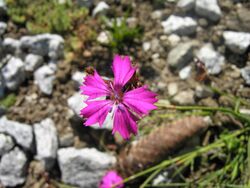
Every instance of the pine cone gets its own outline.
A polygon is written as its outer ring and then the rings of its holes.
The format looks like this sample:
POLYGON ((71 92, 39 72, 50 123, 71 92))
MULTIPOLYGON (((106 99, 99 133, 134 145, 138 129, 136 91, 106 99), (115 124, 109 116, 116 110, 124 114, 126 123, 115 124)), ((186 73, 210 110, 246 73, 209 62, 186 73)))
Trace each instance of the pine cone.
POLYGON ((209 124, 201 117, 186 117, 186 118, 167 124, 162 125, 154 130, 148 135, 144 137, 138 141, 134 142, 123 150, 118 157, 118 162, 116 168, 120 173, 123 177, 127 177, 135 173, 154 165, 154 164, 158 163, 184 146, 186 141, 196 134, 200 132, 206 128, 209 124))

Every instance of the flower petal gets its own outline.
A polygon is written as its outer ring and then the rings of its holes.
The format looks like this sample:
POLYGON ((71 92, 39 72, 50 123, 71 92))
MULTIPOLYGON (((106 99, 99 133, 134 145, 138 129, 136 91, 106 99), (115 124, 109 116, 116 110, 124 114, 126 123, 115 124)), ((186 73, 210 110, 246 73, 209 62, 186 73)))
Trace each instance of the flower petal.
POLYGON ((90 75, 86 76, 82 86, 80 86, 82 93, 80 93, 88 96, 90 97, 87 99, 92 99, 103 96, 108 96, 109 94, 109 89, 108 85, 107 85, 96 71, 95 70, 94 75, 90 75))
POLYGON ((138 131, 136 121, 137 120, 135 116, 130 112, 129 112, 123 104, 119 104, 116 109, 115 111, 114 120, 114 124, 112 133, 114 134, 117 130, 119 132, 124 139, 129 139, 130 135, 130 133, 132 133, 136 135, 138 131))
POLYGON ((122 58, 121 56, 117 55, 115 55, 113 62, 112 68, 114 73, 114 85, 116 89, 120 89, 121 88, 128 82, 135 72, 136 70, 136 68, 133 68, 129 58, 129 56, 125 56, 122 58))
POLYGON ((114 187, 113 185, 120 183, 119 185, 115 186, 115 188, 123 188, 124 186, 124 184, 120 182, 124 181, 123 180, 123 179, 117 172, 113 171, 110 171, 106 173, 105 176, 103 176, 101 181, 99 185, 99 188, 112 188, 112 186, 114 187))
POLYGON ((103 124, 110 110, 112 110, 112 105, 113 105, 112 101, 108 100, 99 100, 97 101, 87 101, 86 103, 87 105, 88 106, 81 110, 81 115, 85 118, 87 118, 87 120, 85 123, 86 126, 89 126, 95 124, 95 123, 99 123, 100 128, 103 124))
POLYGON ((124 104, 132 111, 136 113, 140 116, 146 115, 147 114, 152 110, 156 109, 157 107, 154 105, 153 104, 159 100, 155 98, 158 95, 148 90, 146 86, 143 87, 140 87, 136 89, 129 91, 124 94, 123 100, 123 104, 124 104))

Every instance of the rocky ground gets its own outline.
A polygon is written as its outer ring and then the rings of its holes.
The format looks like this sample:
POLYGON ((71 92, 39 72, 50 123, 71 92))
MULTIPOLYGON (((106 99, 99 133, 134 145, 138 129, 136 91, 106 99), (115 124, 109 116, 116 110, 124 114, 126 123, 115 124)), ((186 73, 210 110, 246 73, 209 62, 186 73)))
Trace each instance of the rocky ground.
POLYGON ((89 18, 86 25, 97 32, 95 39, 87 42, 76 50, 67 51, 68 39, 70 34, 57 34, 47 33, 33 35, 28 29, 21 25, 15 24, 8 15, 8 7, 3 0, 0 0, 0 63, 1 67, 0 88, 0 97, 4 98, 12 93, 16 94, 16 99, 13 105, 9 108, 1 106, 0 130, 0 184, 4 187, 43 187, 47 185, 58 187, 60 182, 78 187, 95 187, 106 170, 117 162, 115 157, 119 152, 124 143, 117 135, 113 137, 109 128, 87 127, 82 126, 83 121, 79 114, 79 110, 84 107, 84 96, 80 95, 78 89, 86 73, 83 70, 90 65, 96 68, 102 76, 111 77, 110 68, 114 52, 107 45, 110 41, 110 32, 100 18, 105 14, 111 24, 113 17, 124 17, 129 27, 139 27, 143 30, 131 45, 127 45, 121 50, 125 54, 130 55, 138 67, 142 79, 151 89, 159 94, 159 98, 167 99, 173 104, 184 105, 231 106, 228 101, 207 89, 202 82, 195 80, 195 67, 194 58, 199 58, 205 65, 207 73, 213 87, 218 88, 222 91, 250 101, 250 2, 241 0, 195 0, 165 1, 90 1, 78 1, 79 5, 89 8, 89 18), (128 11, 130 16, 124 16, 128 11))

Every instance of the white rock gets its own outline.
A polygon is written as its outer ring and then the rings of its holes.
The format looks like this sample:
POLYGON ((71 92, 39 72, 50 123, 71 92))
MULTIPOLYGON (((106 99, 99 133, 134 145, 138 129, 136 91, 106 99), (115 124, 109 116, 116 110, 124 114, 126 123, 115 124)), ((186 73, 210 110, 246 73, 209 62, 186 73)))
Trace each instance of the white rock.
POLYGON ((152 54, 151 58, 154 60, 159 59, 160 55, 159 53, 155 53, 153 54, 152 54))
POLYGON ((72 109, 77 116, 81 117, 80 114, 80 110, 87 106, 84 102, 84 100, 85 100, 89 97, 80 94, 79 92, 76 92, 74 95, 69 98, 68 98, 67 102, 69 107, 71 108, 69 109, 72 109))
POLYGON ((85 77, 86 77, 86 74, 87 73, 78 71, 74 73, 73 72, 72 79, 75 83, 76 87, 79 88, 80 84, 81 86, 83 82, 85 77))
POLYGON ((195 6, 195 0, 179 0, 177 4, 177 8, 178 7, 185 11, 189 11, 193 9, 195 6))
POLYGON ((62 38, 54 38, 56 39, 52 39, 49 43, 49 51, 48 55, 50 58, 50 59, 54 60, 61 59, 59 58, 63 57, 64 49, 64 42, 62 38))
POLYGON ((178 94, 173 97, 173 102, 178 104, 181 105, 193 105, 195 103, 194 98, 194 91, 192 90, 188 90, 186 91, 182 91, 178 93, 178 94))
POLYGON ((0 164, 0 180, 1 184, 5 187, 14 187, 16 186, 24 183, 26 179, 27 166, 28 160, 24 152, 22 151, 17 147, 16 147, 11 151, 3 155, 0 164))
POLYGON ((171 46, 175 46, 179 43, 181 39, 178 35, 174 34, 172 34, 167 37, 169 38, 167 38, 170 43, 171 46))
POLYGON ((37 152, 36 159, 41 160, 44 164, 47 170, 48 169, 49 169, 54 165, 56 158, 58 146, 57 130, 56 129, 53 121, 51 121, 53 120, 48 118, 36 124, 34 124, 34 131, 36 143, 36 150, 37 152))
POLYGON ((43 61, 43 57, 39 55, 32 54, 28 54, 25 58, 25 71, 29 71, 31 72, 35 71, 38 67, 42 65, 43 61))
POLYGON ((178 93, 178 84, 176 83, 169 83, 167 87, 168 89, 168 93, 171 97, 172 96, 178 93))
POLYGON ((109 32, 107 31, 103 31, 98 35, 97 40, 98 42, 102 44, 109 44, 110 42, 111 36, 109 32))
POLYGON ((167 35, 168 34, 174 33, 180 35, 188 35, 193 34, 196 32, 197 22, 193 19, 190 17, 181 17, 173 15, 172 15, 165 21, 161 22, 162 25, 164 29, 164 31, 167 35))
POLYGON ((20 39, 21 43, 21 47, 26 50, 30 53, 31 53, 43 56, 47 56, 51 59, 53 60, 61 58, 63 54, 63 50, 64 42, 63 38, 59 35, 53 34, 39 34, 41 35, 29 36, 24 36, 20 39))
POLYGON ((180 70, 181 69, 191 62, 191 61, 193 58, 193 49, 196 44, 195 40, 190 42, 182 43, 179 44, 170 51, 168 55, 167 62, 168 64, 171 68, 180 70))
POLYGON ((191 66, 187 66, 185 67, 179 71, 179 77, 183 80, 185 80, 190 77, 192 68, 191 66))
POLYGON ((15 145, 12 138, 10 136, 0 133, 0 156, 1 156, 6 153, 10 151, 14 146, 15 145))
POLYGON ((3 78, 5 82, 6 87, 11 90, 15 90, 18 89, 19 85, 25 80, 25 77, 24 64, 22 60, 18 58, 12 57, 11 57, 7 64, 7 65, 4 66, 1 71, 3 78))
POLYGON ((42 93, 43 93, 47 95, 51 95, 53 90, 53 82, 55 78, 55 70, 50 67, 51 66, 45 65, 37 69, 34 73, 35 82, 39 87, 42 93))
POLYGON ((59 165, 62 175, 62 180, 63 182, 83 188, 89 188, 98 187, 99 182, 101 178, 110 167, 115 164, 116 160, 112 155, 98 151, 94 148, 75 149, 75 148, 64 148, 58 150, 58 159, 59 165))
POLYGON ((19 40, 14 39, 10 38, 5 38, 3 41, 3 47, 5 51, 6 52, 10 54, 20 55, 19 54, 21 53, 20 50, 21 52, 20 48, 21 44, 19 40))
POLYGON ((223 65, 224 65, 225 58, 221 54, 214 50, 212 45, 211 43, 207 43, 197 52, 197 56, 200 60, 204 62, 209 74, 219 74, 222 70, 223 65))
POLYGON ((247 85, 250 85, 250 66, 249 66, 247 67, 246 67, 242 69, 241 70, 241 75, 245 81, 247 85))
POLYGON ((250 33, 239 32, 229 31, 224 31, 223 33, 223 37, 225 41, 226 46, 232 51, 239 54, 244 54, 250 45, 250 33))
POLYGON ((0 118, 0 133, 4 133, 9 135, 13 137, 15 139, 16 143, 23 147, 24 149, 29 150, 33 150, 33 133, 32 128, 31 126, 26 124, 8 120, 5 116, 0 118))
POLYGON ((0 22, 0 36, 4 34, 7 28, 7 24, 4 22, 0 22))
POLYGON ((105 11, 109 9, 109 6, 106 2, 102 1, 97 4, 97 5, 94 9, 92 15, 95 16, 98 14, 104 13, 105 11))
POLYGON ((196 13, 209 19, 213 21, 218 21, 222 15, 221 10, 218 4, 217 0, 196 0, 195 9, 196 13))
POLYGON ((144 42, 143 45, 143 49, 146 53, 149 49, 150 51, 151 45, 151 43, 149 42, 144 42))

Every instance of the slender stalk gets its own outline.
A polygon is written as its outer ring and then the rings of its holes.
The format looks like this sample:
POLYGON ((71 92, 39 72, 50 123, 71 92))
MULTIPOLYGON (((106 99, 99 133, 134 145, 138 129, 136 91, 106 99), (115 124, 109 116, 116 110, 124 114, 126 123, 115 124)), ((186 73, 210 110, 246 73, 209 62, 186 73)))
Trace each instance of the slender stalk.
POLYGON ((163 103, 158 102, 156 105, 159 107, 174 110, 179 110, 183 111, 190 110, 200 110, 205 111, 218 112, 216 111, 222 112, 228 114, 230 114, 236 117, 241 120, 248 122, 249 125, 250 123, 250 118, 240 113, 238 113, 233 110, 229 108, 221 107, 216 107, 198 106, 183 106, 167 105, 163 103))

